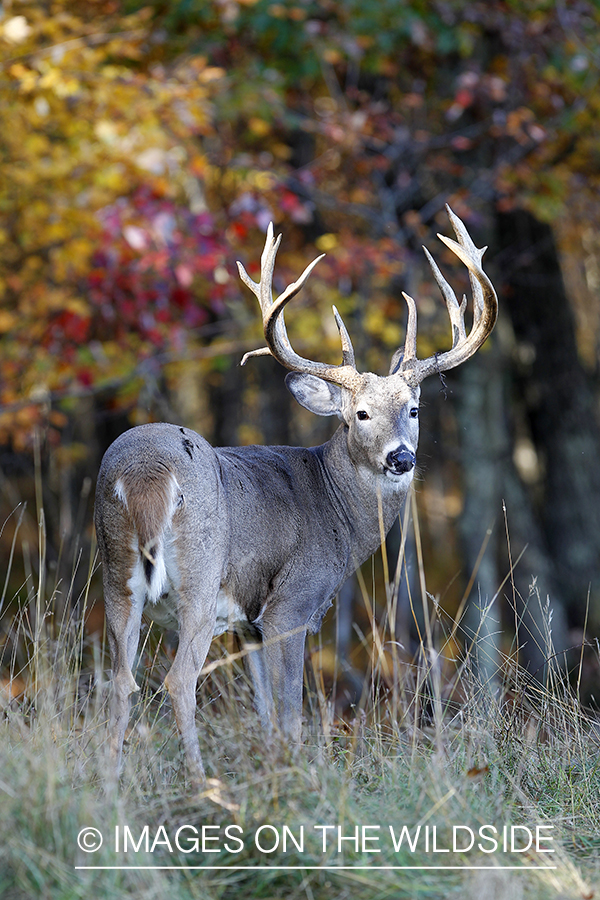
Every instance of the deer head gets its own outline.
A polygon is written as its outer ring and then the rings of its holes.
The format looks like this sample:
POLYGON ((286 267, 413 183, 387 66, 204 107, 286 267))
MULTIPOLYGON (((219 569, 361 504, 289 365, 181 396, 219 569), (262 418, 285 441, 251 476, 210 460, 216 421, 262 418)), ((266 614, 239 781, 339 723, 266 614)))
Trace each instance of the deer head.
POLYGON ((309 264, 297 281, 289 285, 277 299, 273 299, 272 284, 275 261, 281 237, 274 238, 272 225, 269 226, 262 256, 260 282, 255 283, 238 261, 240 277, 258 298, 262 313, 266 347, 247 353, 242 360, 242 366, 252 356, 270 354, 291 371, 286 378, 287 386, 302 405, 318 415, 337 415, 346 426, 349 455, 355 463, 385 476, 388 481, 404 483, 406 474, 414 468, 418 431, 418 407, 421 382, 430 374, 440 374, 461 364, 475 354, 495 325, 498 306, 495 291, 481 264, 484 249, 476 248, 462 221, 446 207, 458 241, 437 235, 468 268, 473 295, 473 325, 468 336, 465 327, 466 296, 460 303, 428 251, 424 249, 437 283, 444 297, 451 323, 453 340, 451 349, 422 360, 416 356, 417 321, 416 305, 412 297, 403 294, 408 306, 408 321, 404 345, 393 354, 388 375, 383 377, 357 371, 351 338, 335 306, 333 312, 341 339, 342 361, 340 365, 330 365, 306 359, 295 352, 290 343, 284 320, 284 308, 304 285, 322 255, 309 264))

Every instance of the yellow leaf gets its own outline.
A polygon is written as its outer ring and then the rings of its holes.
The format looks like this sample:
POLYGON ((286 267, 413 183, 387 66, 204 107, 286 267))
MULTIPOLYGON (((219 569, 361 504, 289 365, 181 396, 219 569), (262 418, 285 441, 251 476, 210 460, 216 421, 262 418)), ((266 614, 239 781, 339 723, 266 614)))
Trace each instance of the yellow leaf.
POLYGON ((16 325, 18 320, 14 313, 4 310, 0 310, 0 333, 4 334, 13 329, 16 325))
POLYGON ((252 117, 249 121, 249 127, 252 132, 260 137, 265 136, 271 132, 271 128, 268 122, 261 118, 257 117, 252 117))
POLYGON ((118 136, 118 130, 115 124, 108 120, 100 120, 95 124, 94 131, 97 137, 102 141, 109 144, 114 143, 118 136))
POLYGON ((322 252, 330 252, 338 246, 338 237, 334 234, 329 233, 319 236, 315 242, 316 248, 322 252))
POLYGON ((87 317, 90 313, 89 305, 81 298, 69 298, 65 305, 65 309, 82 317, 87 317))
POLYGON ((213 66, 209 66, 199 73, 198 80, 202 83, 209 83, 220 79, 225 76, 225 70, 221 68, 213 66))

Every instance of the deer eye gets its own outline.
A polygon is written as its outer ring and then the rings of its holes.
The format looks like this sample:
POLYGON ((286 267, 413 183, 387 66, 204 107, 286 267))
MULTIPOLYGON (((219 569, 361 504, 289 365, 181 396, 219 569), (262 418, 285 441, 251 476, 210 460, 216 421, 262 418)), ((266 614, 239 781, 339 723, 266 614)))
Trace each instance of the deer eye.
POLYGON ((368 413, 364 410, 358 410, 356 414, 358 419, 362 421, 370 419, 370 417, 368 413))
POLYGON ((412 407, 410 411, 410 417, 413 418, 418 418, 419 414, 419 410, 418 407, 412 407))

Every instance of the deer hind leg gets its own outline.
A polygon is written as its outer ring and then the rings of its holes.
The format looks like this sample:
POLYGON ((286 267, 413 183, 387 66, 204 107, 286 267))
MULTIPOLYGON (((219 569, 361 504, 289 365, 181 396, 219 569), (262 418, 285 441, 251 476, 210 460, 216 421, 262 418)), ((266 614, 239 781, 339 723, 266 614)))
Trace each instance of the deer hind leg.
POLYGON ((179 642, 174 661, 165 679, 164 684, 170 695, 178 728, 180 734, 191 779, 196 784, 202 784, 206 778, 202 761, 195 718, 196 708, 196 686, 214 634, 215 624, 215 613, 208 615, 215 605, 215 599, 218 586, 217 582, 212 601, 202 602, 191 592, 179 591, 179 642))
POLYGON ((201 756, 195 719, 196 707, 196 685, 207 655, 213 635, 213 625, 210 623, 199 628, 183 625, 180 632, 178 649, 172 666, 165 680, 165 686, 170 695, 178 728, 181 738, 191 779, 195 783, 202 783, 206 778, 201 756))
POLYGON ((117 776, 121 766, 123 744, 130 713, 131 694, 139 690, 132 673, 139 641, 143 600, 143 596, 138 596, 126 586, 117 591, 114 586, 105 584, 105 602, 107 625, 112 671, 112 688, 109 749, 112 770, 117 776), (122 600, 129 595, 129 600, 122 600))

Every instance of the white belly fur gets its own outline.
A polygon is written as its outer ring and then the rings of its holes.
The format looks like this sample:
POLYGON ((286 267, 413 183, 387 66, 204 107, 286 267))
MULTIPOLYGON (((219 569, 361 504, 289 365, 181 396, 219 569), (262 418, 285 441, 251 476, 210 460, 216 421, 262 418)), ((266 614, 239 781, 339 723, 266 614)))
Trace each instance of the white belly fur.
MULTIPOLYGON (((247 618, 239 605, 222 590, 220 590, 217 597, 217 602, 213 637, 217 637, 227 631, 231 631, 237 622, 247 622, 247 618)), ((177 607, 177 596, 175 591, 171 590, 162 595, 157 601, 146 605, 145 610, 146 614, 160 626, 174 630, 178 630, 177 607)))
POLYGON ((247 619, 238 603, 229 596, 224 589, 220 589, 217 598, 216 616, 215 629, 213 635, 215 637, 222 634, 227 631, 232 630, 233 626, 238 622, 247 622, 247 619))

